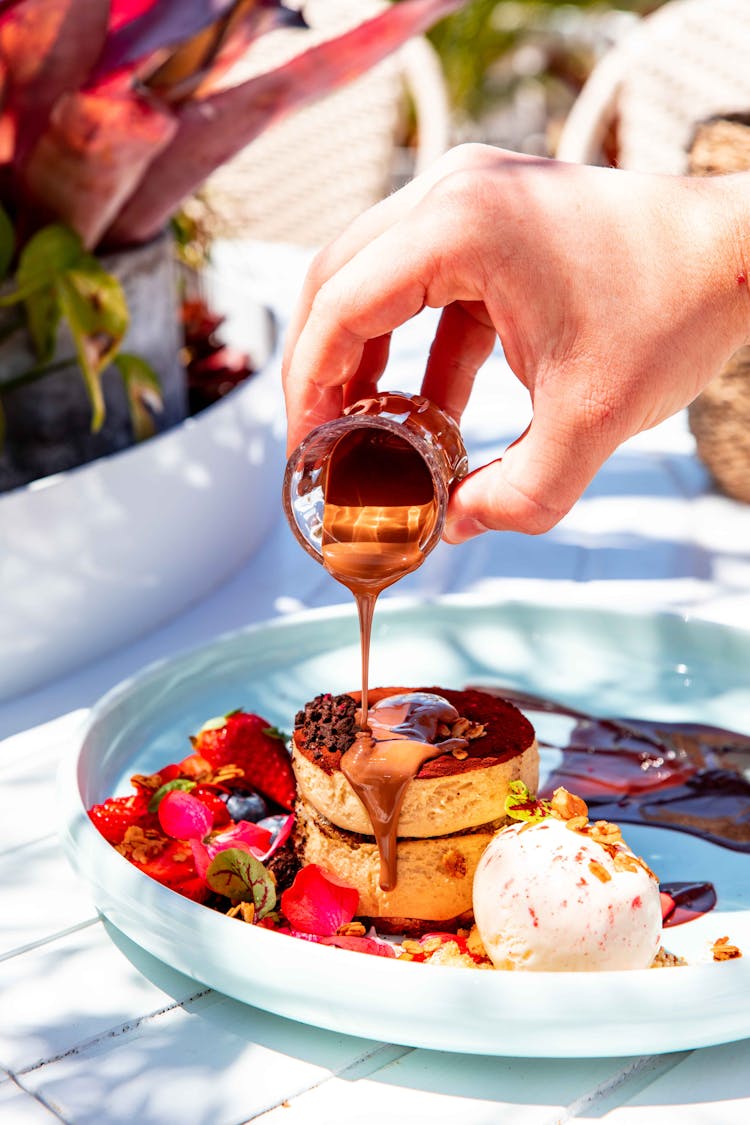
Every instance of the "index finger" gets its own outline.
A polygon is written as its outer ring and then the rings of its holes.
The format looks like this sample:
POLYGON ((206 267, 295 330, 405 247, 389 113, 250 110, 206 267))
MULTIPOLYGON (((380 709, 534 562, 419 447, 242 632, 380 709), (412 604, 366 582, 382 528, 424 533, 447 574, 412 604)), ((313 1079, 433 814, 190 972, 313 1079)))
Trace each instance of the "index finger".
POLYGON ((318 289, 288 363, 285 386, 290 444, 300 441, 324 410, 333 408, 335 401, 329 391, 344 387, 362 367, 367 343, 386 336, 426 306, 441 308, 456 302, 481 300, 476 279, 461 276, 461 254, 457 250, 456 225, 440 206, 423 205, 362 248, 318 289))

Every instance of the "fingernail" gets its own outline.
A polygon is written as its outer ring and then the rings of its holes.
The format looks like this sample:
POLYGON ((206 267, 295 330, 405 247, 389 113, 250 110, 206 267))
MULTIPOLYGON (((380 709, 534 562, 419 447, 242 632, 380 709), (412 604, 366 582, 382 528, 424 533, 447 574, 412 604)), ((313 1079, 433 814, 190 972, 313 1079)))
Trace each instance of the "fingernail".
POLYGON ((468 517, 461 517, 447 522, 444 533, 444 538, 449 542, 455 544, 460 543, 484 533, 488 530, 485 526, 475 519, 468 517))

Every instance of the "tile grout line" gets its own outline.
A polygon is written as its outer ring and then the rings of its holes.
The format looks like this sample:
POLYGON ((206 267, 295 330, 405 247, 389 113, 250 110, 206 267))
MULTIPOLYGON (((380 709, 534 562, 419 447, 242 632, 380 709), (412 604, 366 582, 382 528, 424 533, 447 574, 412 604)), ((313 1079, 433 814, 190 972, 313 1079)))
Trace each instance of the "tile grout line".
POLYGON ((324 1077, 287 1095, 282 1099, 256 1112, 249 1118, 243 1118, 239 1125, 245 1125, 249 1122, 259 1120, 263 1117, 281 1108, 288 1108, 294 1099, 300 1098, 322 1087, 333 1079, 357 1080, 371 1075, 393 1062, 415 1052, 416 1048, 384 1043, 380 1043, 376 1047, 360 1056, 340 1069, 332 1071, 324 1077), (366 1065, 372 1062, 376 1065, 366 1065))
POLYGON ((9 1071, 10 1076, 17 1080, 19 1076, 27 1075, 39 1070, 46 1066, 77 1055, 97 1044, 105 1041, 115 1039, 132 1031, 151 1021, 180 1007, 184 1008, 208 995, 213 994, 214 990, 206 988, 183 999, 174 1001, 134 1019, 102 1031, 56 1054, 40 1060, 34 1064, 23 1067, 16 1071, 9 1071))
POLYGON ((72 1125, 69 1119, 65 1117, 57 1110, 40 1094, 26 1088, 24 1084, 13 1073, 9 1073, 9 1081, 22 1093, 51 1114, 62 1125, 72 1125))
POLYGON ((100 915, 95 915, 59 931, 0 954, 0 963, 43 947, 101 922, 100 915))
POLYGON ((556 1115, 547 1125, 561 1125, 579 1120, 582 1115, 588 1115, 592 1109, 599 1109, 605 1101, 620 1091, 627 1092, 626 1101, 686 1059, 693 1052, 689 1050, 661 1055, 648 1055, 637 1058, 621 1070, 578 1098, 567 1106, 563 1115, 556 1115), (632 1085, 632 1091, 625 1090, 632 1085))

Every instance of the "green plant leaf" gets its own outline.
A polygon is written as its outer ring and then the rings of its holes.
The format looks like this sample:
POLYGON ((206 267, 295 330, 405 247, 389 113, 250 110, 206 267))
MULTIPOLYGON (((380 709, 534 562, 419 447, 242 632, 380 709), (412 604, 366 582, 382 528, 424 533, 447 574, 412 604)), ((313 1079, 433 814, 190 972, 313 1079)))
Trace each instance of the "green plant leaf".
POLYGON ((228 848, 218 853, 209 865, 206 876, 206 882, 213 891, 235 901, 253 902, 255 907, 255 916, 259 919, 273 909, 276 903, 276 893, 274 881, 264 865, 250 853, 238 848, 228 848))
POLYGON ((57 280, 56 285, 61 310, 67 321, 74 340, 79 361, 92 407, 92 430, 97 431, 104 422, 105 409, 100 377, 102 372, 115 357, 127 330, 129 319, 125 294, 117 278, 106 272, 95 257, 85 254, 73 268, 66 269, 57 280))
POLYGON ((0 205, 0 280, 4 279, 8 271, 14 253, 15 245, 15 236, 14 229, 9 216, 4 208, 0 205))
POLYGON ((53 223, 36 232, 28 242, 21 253, 16 278, 17 285, 16 300, 24 300, 41 289, 51 285, 66 271, 76 266, 85 255, 80 237, 74 231, 62 224, 53 223))
POLYGON ((52 224, 37 232, 22 250, 16 275, 16 289, 0 299, 0 306, 8 306, 23 301, 31 341, 40 364, 48 364, 54 356, 57 332, 62 313, 55 281, 62 273, 80 260, 83 250, 80 239, 74 232, 59 224, 52 224))
POLYGON ((115 357, 114 362, 122 377, 127 396, 135 440, 140 441, 152 436, 156 431, 154 413, 160 413, 163 408, 163 401, 161 385, 158 374, 148 362, 136 355, 121 352, 115 357))

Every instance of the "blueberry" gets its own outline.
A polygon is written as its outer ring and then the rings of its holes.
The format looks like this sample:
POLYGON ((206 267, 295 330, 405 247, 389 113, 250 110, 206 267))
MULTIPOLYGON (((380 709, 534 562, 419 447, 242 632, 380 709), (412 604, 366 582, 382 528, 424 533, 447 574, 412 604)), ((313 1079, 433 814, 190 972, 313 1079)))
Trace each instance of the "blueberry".
POLYGON ((256 823, 270 814, 270 806, 262 796, 253 790, 234 790, 227 799, 226 803, 227 811, 234 821, 250 821, 256 823))

